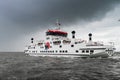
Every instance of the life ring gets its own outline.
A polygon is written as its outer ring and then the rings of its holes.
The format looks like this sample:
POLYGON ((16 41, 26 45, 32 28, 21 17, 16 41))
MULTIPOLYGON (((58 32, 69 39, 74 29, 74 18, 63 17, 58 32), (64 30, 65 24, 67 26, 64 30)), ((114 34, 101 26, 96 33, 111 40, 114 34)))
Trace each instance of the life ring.
POLYGON ((45 46, 47 46, 48 50, 50 48, 50 44, 51 43, 47 42, 46 41, 45 46))

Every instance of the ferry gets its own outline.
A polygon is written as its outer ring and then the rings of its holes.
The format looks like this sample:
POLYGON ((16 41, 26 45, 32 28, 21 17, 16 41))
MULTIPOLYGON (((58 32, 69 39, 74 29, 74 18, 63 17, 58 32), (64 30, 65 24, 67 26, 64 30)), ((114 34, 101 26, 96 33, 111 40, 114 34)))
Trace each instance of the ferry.
MULTIPOLYGON (((32 56, 41 56, 45 57, 43 56, 56 57, 90 57, 94 58, 95 57, 99 57, 104 58, 109 57, 113 55, 115 50, 114 43, 111 42, 110 44, 103 44, 103 42, 96 42, 92 40, 92 33, 89 33, 88 36, 88 41, 81 39, 76 38, 75 33, 77 32, 73 31, 75 30, 71 31, 72 37, 70 38, 68 38, 68 34, 67 32, 60 29, 61 28, 57 28, 55 29, 48 29, 45 33, 46 35, 44 40, 35 41, 34 38, 31 38, 31 44, 26 46, 24 51, 25 53, 26 54, 32 56)), ((57 26, 61 24, 57 23, 57 26)))

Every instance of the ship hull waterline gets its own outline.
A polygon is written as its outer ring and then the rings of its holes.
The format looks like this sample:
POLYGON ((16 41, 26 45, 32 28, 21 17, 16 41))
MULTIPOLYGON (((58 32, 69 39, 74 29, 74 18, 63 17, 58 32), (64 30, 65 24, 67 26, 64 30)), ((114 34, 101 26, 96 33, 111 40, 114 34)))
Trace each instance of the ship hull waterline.
POLYGON ((50 57, 84 57, 82 58, 86 57, 95 58, 99 57, 103 58, 107 58, 111 55, 108 55, 108 54, 104 52, 99 52, 101 53, 91 54, 73 54, 75 53, 71 54, 63 54, 59 53, 61 54, 57 53, 56 54, 50 53, 52 54, 48 53, 50 54, 46 53, 25 53, 30 56, 34 56, 39 57, 39 56, 43 57, 47 57, 45 56, 50 57))

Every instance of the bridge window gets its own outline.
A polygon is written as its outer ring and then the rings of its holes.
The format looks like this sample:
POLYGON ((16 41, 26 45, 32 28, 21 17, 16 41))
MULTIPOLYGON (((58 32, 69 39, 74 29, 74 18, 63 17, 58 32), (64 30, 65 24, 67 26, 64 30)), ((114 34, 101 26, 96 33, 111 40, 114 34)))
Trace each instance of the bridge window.
POLYGON ((58 36, 67 37, 67 33, 60 32, 48 31, 50 32, 46 32, 47 37, 49 35, 58 36))

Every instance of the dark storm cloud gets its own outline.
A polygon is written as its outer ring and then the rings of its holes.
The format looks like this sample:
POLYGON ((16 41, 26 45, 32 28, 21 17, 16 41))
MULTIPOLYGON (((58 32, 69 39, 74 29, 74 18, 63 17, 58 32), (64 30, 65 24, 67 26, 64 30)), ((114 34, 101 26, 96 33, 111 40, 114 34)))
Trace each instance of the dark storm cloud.
POLYGON ((65 23, 69 23, 73 22, 77 20, 91 21, 92 20, 98 20, 105 16, 106 13, 114 8, 114 6, 120 2, 120 0, 28 0, 30 1, 24 0, 1 0, 0 2, 1 6, 0 6, 1 11, 0 11, 11 23, 19 25, 17 26, 20 27, 24 27, 22 28, 27 30, 29 29, 27 28, 32 29, 39 27, 41 25, 54 23, 57 18, 61 21, 65 23))
POLYGON ((0 44, 8 44, 6 43, 12 41, 16 38, 20 36, 26 36, 26 35, 39 29, 47 28, 50 26, 47 26, 55 23, 56 19, 59 19, 62 24, 74 24, 77 20, 81 21, 90 22, 96 20, 101 20, 106 14, 108 12, 114 9, 115 6, 120 3, 120 0, 0 0, 0 37, 2 42, 0 42, 0 44))

